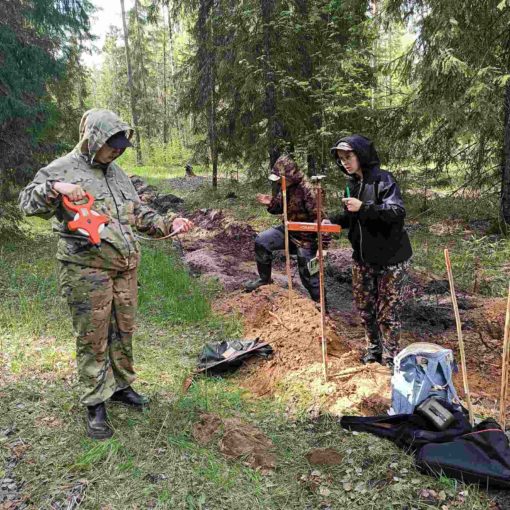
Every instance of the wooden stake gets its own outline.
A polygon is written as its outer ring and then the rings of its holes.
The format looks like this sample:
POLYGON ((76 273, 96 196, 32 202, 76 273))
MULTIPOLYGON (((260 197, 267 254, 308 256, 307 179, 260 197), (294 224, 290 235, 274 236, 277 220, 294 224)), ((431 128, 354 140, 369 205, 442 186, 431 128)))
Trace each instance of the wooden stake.
POLYGON ((286 270, 288 282, 289 311, 292 312, 292 278, 290 260, 290 251, 289 242, 288 225, 287 202, 287 194, 286 177, 281 175, 282 193, 283 209, 284 225, 285 247, 286 266, 286 270))
POLYGON ((500 403, 500 417, 499 421, 503 430, 505 430, 506 422, 506 413, 508 393, 508 384, 510 348, 510 294, 510 282, 509 284, 506 313, 502 359, 502 375, 501 380, 500 403))
POLYGON ((459 311, 456 297, 451 263, 448 249, 444 248, 444 253, 450 288, 453 307, 455 316, 461 361, 464 388, 469 414, 469 420, 472 426, 474 425, 474 418, 468 382, 467 373, 466 359, 459 311))
POLYGON ((322 241, 322 232, 321 228, 322 218, 322 193, 321 180, 324 176, 316 176, 315 178, 317 182, 316 194, 317 214, 318 249, 319 267, 320 289, 321 328, 321 339, 323 363, 323 372, 325 383, 328 379, 328 370, 327 343, 325 333, 325 302, 324 279, 324 265, 322 241))

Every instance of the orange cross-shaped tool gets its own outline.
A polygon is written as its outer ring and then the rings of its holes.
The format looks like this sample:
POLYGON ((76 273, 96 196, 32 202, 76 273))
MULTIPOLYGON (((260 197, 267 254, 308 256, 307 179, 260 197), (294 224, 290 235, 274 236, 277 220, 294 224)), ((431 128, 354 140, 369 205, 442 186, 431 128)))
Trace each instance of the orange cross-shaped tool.
POLYGON ((76 213, 74 220, 68 222, 68 228, 72 231, 78 231, 89 238, 90 243, 99 248, 101 241, 100 234, 104 227, 109 221, 108 217, 98 213, 91 209, 95 199, 90 193, 86 192, 85 195, 89 201, 83 204, 76 204, 70 201, 68 197, 64 195, 63 200, 64 205, 67 209, 76 213))

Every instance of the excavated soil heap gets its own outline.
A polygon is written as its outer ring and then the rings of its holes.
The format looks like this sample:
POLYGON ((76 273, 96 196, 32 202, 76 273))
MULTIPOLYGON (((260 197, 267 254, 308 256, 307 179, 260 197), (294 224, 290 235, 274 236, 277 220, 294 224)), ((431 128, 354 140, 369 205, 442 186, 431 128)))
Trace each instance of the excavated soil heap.
POLYGON ((207 209, 202 209, 192 214, 189 218, 196 224, 194 229, 182 237, 181 241, 184 252, 184 259, 192 271, 205 277, 217 279, 227 291, 239 289, 245 281, 254 277, 257 272, 253 262, 247 267, 244 263, 253 259, 254 240, 256 233, 250 225, 239 223, 225 217, 221 210, 207 209))
POLYGON ((381 399, 385 399, 386 409, 390 406, 390 370, 377 364, 362 366, 359 361, 360 350, 352 345, 350 341, 342 332, 349 326, 340 319, 334 322, 327 317, 325 330, 328 348, 328 381, 324 382, 323 374, 320 319, 320 312, 313 301, 292 292, 292 311, 289 307, 288 292, 275 285, 263 286, 251 294, 237 292, 217 303, 217 310, 225 314, 241 314, 244 320, 244 334, 246 338, 258 337, 272 346, 275 352, 273 358, 269 360, 250 359, 239 372, 240 383, 257 396, 269 395, 296 391, 298 386, 310 393, 313 401, 312 407, 318 405, 336 414, 350 413, 363 410, 370 411, 372 401, 379 411, 381 399))
POLYGON ((248 424, 237 418, 229 418, 223 419, 213 414, 205 413, 200 416, 199 421, 194 424, 192 431, 193 438, 200 444, 205 445, 217 440, 220 452, 226 457, 232 459, 243 459, 245 464, 266 474, 275 469, 276 465, 276 456, 274 452, 274 443, 258 429, 252 425, 248 424))
MULTIPOLYGON (((238 292, 231 294, 217 304, 218 311, 227 314, 240 314, 244 322, 245 338, 259 337, 270 344, 276 352, 270 361, 250 359, 239 372, 240 384, 258 396, 273 395, 282 397, 288 402, 298 399, 300 390, 311 398, 310 413, 321 409, 336 414, 350 414, 373 415, 384 414, 390 406, 391 391, 389 370, 377 364, 362 366, 358 359, 365 345, 363 328, 353 313, 333 313, 327 319, 326 336, 328 340, 328 382, 324 384, 322 368, 322 354, 320 342, 320 312, 312 301, 293 292, 292 312, 289 311, 288 291, 272 284, 249 294, 238 292)), ((506 299, 486 299, 465 295, 466 307, 461 312, 469 382, 475 412, 484 415, 496 415, 501 373, 501 354, 506 304, 506 299)), ((456 329, 446 324, 441 332, 402 330, 401 349, 414 342, 430 341, 452 349, 460 367, 460 359, 456 329)), ((454 377, 454 383, 460 397, 464 398, 462 374, 460 370, 454 377)), ((449 297, 446 293, 439 302, 445 313, 446 319, 449 297)), ((452 312, 450 307, 449 318, 453 325, 452 312)))

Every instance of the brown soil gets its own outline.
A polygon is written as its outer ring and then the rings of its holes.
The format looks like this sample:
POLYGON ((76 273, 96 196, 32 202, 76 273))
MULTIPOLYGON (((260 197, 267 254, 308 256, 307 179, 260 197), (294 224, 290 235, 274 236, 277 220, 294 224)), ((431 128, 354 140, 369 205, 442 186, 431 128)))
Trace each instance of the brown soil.
POLYGON ((195 440, 201 445, 205 445, 211 442, 217 434, 222 424, 222 420, 218 416, 211 414, 204 413, 200 417, 200 421, 195 423, 192 430, 192 434, 195 440))
POLYGON ((336 465, 341 464, 343 458, 341 454, 336 450, 332 448, 317 448, 309 451, 306 455, 308 462, 313 465, 336 465))
POLYGON ((276 459, 273 442, 257 428, 237 418, 222 419, 214 414, 201 414, 199 422, 195 423, 192 432, 193 436, 197 442, 203 445, 208 444, 217 439, 220 452, 226 457, 232 459, 243 459, 245 464, 264 473, 268 473, 276 467, 276 459))
POLYGON ((273 452, 274 448, 272 441, 254 426, 244 423, 241 420, 234 418, 224 420, 224 434, 219 443, 220 452, 228 458, 238 459, 243 458, 246 464, 252 468, 259 469, 265 474, 276 468, 276 456, 273 452))
POLYGON ((367 406, 367 399, 389 394, 390 371, 379 365, 362 366, 359 362, 360 351, 345 334, 348 325, 340 318, 335 321, 327 319, 325 332, 328 354, 328 381, 324 382, 323 373, 319 310, 313 301, 292 292, 292 310, 289 306, 288 292, 274 284, 260 288, 251 294, 233 293, 217 304, 217 311, 227 314, 242 314, 245 327, 244 333, 247 338, 259 337, 270 344, 276 352, 270 361, 250 359, 239 372, 240 384, 258 396, 276 394, 287 391, 288 386, 297 383, 302 385, 311 393, 313 400, 319 400, 330 411, 341 414, 346 412, 359 411, 362 402, 367 406))

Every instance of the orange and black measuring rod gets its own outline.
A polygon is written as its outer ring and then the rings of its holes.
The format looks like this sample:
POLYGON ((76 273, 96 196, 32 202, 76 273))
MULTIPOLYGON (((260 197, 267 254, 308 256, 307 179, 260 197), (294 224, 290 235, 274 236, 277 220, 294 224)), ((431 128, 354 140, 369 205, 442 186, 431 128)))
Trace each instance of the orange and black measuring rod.
MULTIPOLYGON (((290 231, 313 232, 317 233, 319 231, 317 223, 297 222, 288 222, 288 230, 290 231)), ((320 233, 341 233, 341 226, 334 224, 324 224, 320 226, 320 233)))

